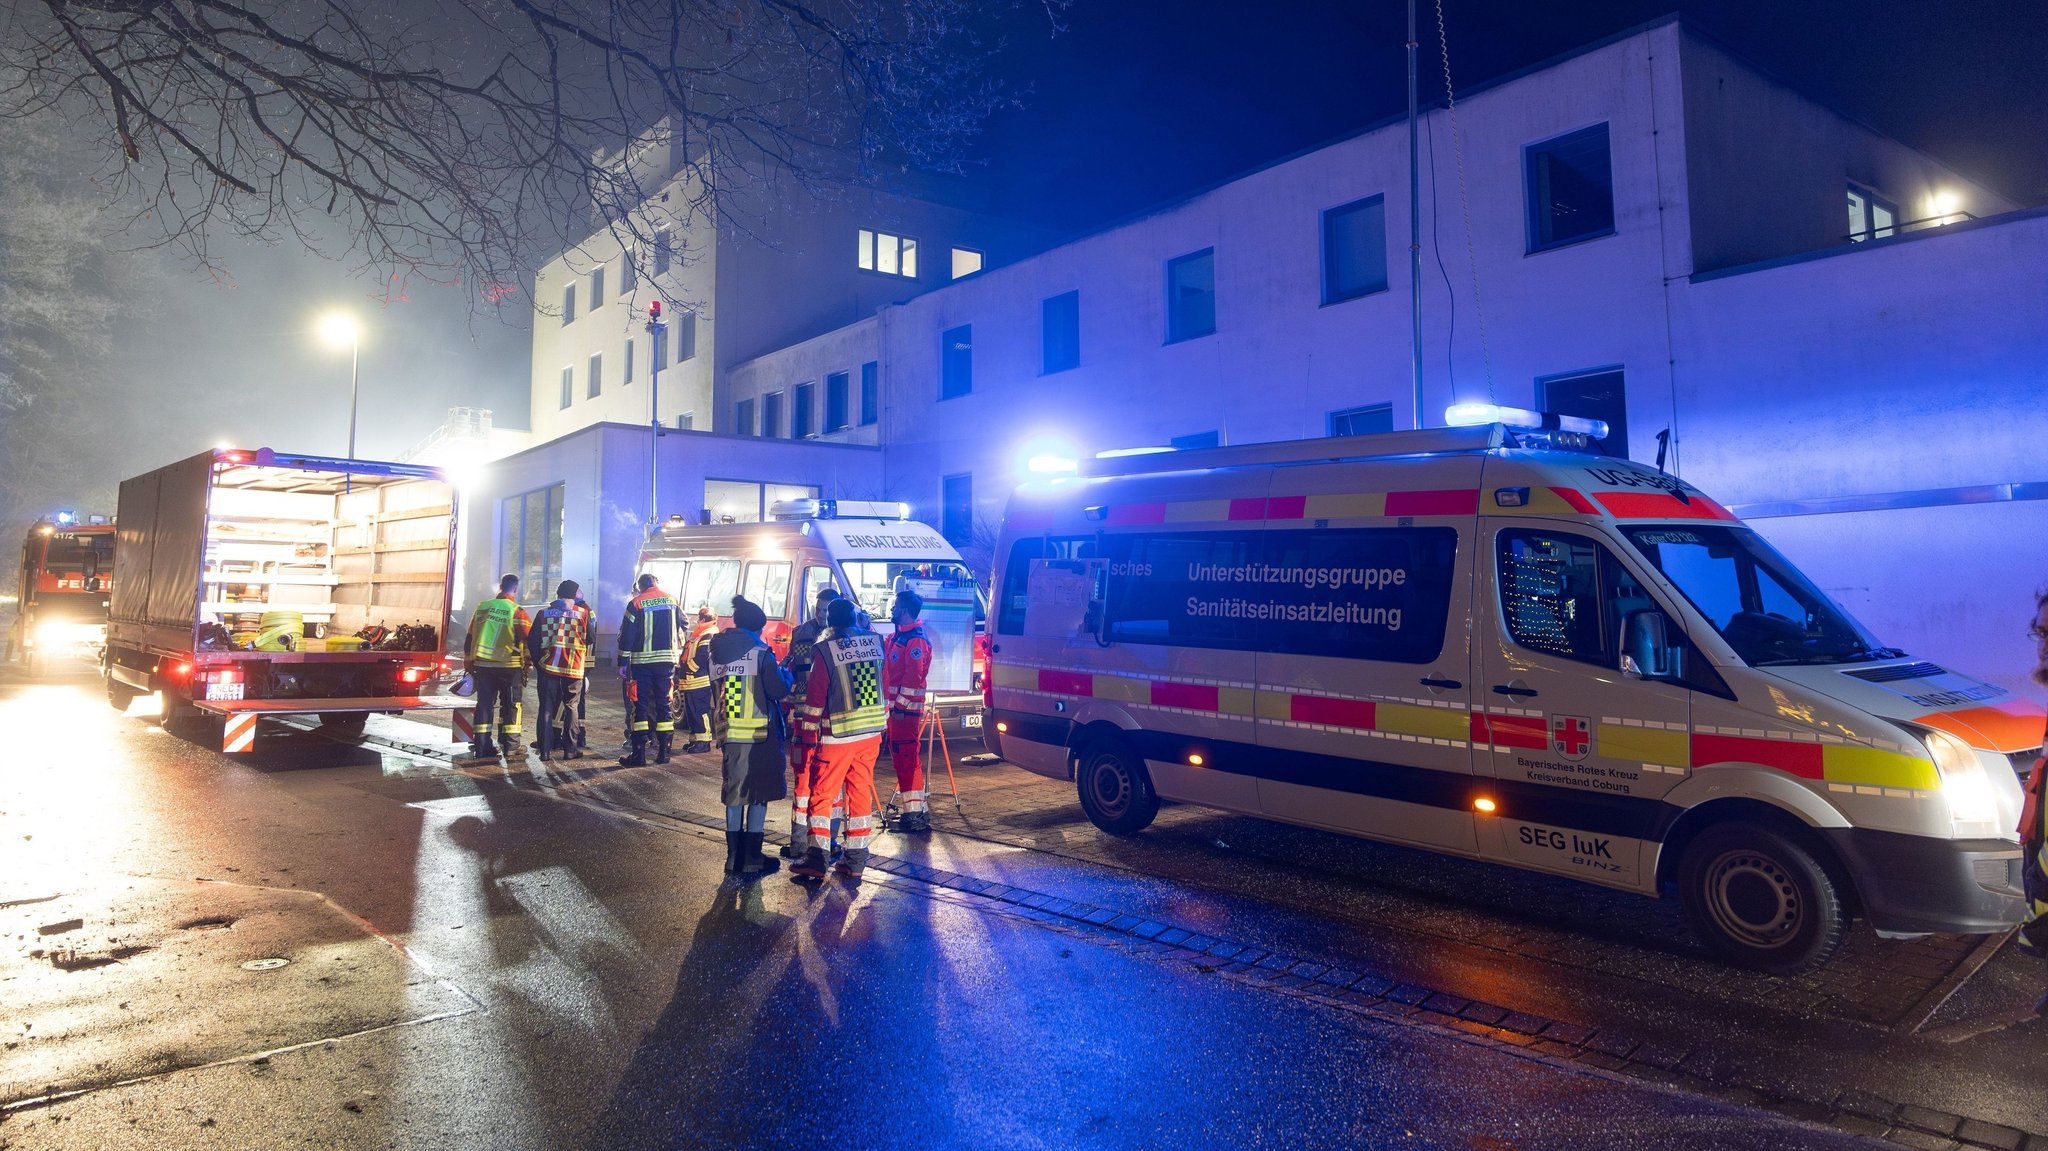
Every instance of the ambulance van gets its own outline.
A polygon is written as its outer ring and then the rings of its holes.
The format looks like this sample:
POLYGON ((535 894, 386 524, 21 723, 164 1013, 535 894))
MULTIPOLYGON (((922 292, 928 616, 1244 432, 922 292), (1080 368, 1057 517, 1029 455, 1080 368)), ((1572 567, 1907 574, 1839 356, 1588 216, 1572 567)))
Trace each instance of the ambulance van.
POLYGON ((1731 512, 1663 471, 1587 450, 1583 438, 1498 424, 1100 459, 1072 476, 1025 485, 1012 497, 996 554, 989 687, 991 748, 1018 767, 1076 784, 1082 809, 1101 830, 1127 836, 1149 825, 1161 801, 1185 802, 1545 872, 1654 896, 1675 890, 1699 939, 1726 961, 1786 973, 1823 963, 1859 914, 1884 936, 2000 932, 2020 920, 2019 776, 2043 744, 2043 711, 2004 689, 1884 646, 1731 512))
POLYGON ((881 634, 892 630, 889 611, 897 590, 916 590, 925 603, 920 617, 934 652, 928 683, 928 706, 952 734, 978 738, 982 735, 983 701, 978 633, 987 612, 980 589, 959 553, 936 529, 908 519, 908 507, 898 502, 801 499, 771 504, 769 523, 692 525, 674 516, 643 546, 638 572, 652 573, 692 620, 700 606, 712 610, 721 627, 730 626, 731 598, 739 593, 763 608, 768 620, 763 636, 780 660, 786 658, 793 629, 806 619, 819 591, 827 586, 854 600, 881 634))

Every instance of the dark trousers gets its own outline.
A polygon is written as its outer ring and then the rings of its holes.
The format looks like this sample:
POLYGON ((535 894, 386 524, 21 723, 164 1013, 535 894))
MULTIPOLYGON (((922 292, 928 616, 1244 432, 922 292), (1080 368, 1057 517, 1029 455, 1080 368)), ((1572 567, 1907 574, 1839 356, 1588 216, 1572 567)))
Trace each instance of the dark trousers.
POLYGON ((479 745, 497 736, 497 746, 508 751, 518 748, 522 737, 521 698, 523 693, 522 670, 517 668, 475 667, 472 672, 476 693, 474 725, 479 745))
POLYGON ((632 746, 637 750, 645 747, 650 734, 666 745, 672 738, 674 726, 670 701, 675 668, 673 664, 665 662, 631 665, 631 678, 636 695, 629 732, 632 746))
POLYGON ((590 686, 590 673, 587 667, 584 677, 576 683, 575 712, 577 723, 575 731, 576 737, 576 744, 579 750, 587 750, 587 704, 590 686))
POLYGON ((539 702, 539 746, 543 759, 558 750, 576 750, 583 728, 575 710, 576 698, 582 683, 580 679, 554 675, 543 672, 537 678, 539 702))
POLYGON ((688 740, 694 742, 699 741, 710 730, 711 718, 712 692, 709 686, 701 688, 691 688, 683 690, 683 718, 682 727, 688 740))

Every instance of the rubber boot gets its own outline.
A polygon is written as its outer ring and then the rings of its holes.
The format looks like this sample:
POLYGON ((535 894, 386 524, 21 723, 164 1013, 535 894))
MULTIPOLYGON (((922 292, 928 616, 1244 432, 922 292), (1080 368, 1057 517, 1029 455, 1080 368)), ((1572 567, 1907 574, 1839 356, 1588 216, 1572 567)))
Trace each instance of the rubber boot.
POLYGON ((847 848, 833 867, 839 874, 857 880, 862 876, 867 865, 869 852, 867 848, 847 848))
POLYGON ((898 832, 909 834, 930 834, 931 828, 928 813, 921 810, 903 812, 898 821, 898 832))
POLYGON ((477 742, 475 757, 479 759, 494 760, 499 758, 499 752, 493 739, 489 736, 484 736, 477 742))
POLYGON ((671 761, 672 749, 672 735, 668 733, 661 733, 657 739, 657 752, 654 762, 658 764, 666 764, 671 761))
POLYGON ((780 861, 775 857, 763 854, 764 832, 741 832, 738 855, 739 873, 743 879, 757 879, 774 873, 779 869, 780 861))
POLYGON ((743 873, 743 857, 744 833, 728 829, 725 833, 727 853, 725 871, 726 875, 739 875, 743 873))
POLYGON ((807 848, 801 861, 795 864, 791 869, 793 877, 801 879, 821 880, 825 877, 830 867, 830 862, 823 850, 815 847, 807 848))
POLYGON ((645 752, 645 737, 638 737, 630 741, 630 753, 618 760, 619 766, 630 767, 646 766, 648 762, 645 752))

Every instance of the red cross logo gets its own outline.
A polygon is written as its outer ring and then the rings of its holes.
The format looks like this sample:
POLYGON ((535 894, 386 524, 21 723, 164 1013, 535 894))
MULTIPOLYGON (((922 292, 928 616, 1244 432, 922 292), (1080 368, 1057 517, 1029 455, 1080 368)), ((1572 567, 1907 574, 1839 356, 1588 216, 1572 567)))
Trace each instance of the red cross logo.
POLYGON ((1591 747, 1590 723, 1586 717, 1559 715, 1553 717, 1551 723, 1552 748, 1559 754, 1570 760, 1580 760, 1586 757, 1591 747))

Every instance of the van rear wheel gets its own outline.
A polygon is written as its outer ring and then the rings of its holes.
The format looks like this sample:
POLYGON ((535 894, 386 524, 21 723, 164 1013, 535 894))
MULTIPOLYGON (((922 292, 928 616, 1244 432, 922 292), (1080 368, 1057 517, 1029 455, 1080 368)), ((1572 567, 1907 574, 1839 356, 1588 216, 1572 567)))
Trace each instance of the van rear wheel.
POLYGON ((1089 820, 1103 831, 1122 836, 1135 834, 1149 825, 1157 814, 1159 802, 1148 773, 1136 755, 1120 740, 1097 739, 1083 747, 1076 778, 1081 805, 1089 820))
POLYGON ((1688 847, 1680 865, 1680 892, 1693 932, 1704 944, 1727 962, 1775 974, 1794 974, 1822 964, 1843 944, 1849 920, 1834 881, 1811 853, 1789 837, 1767 829, 1729 824, 1706 828, 1688 847))

